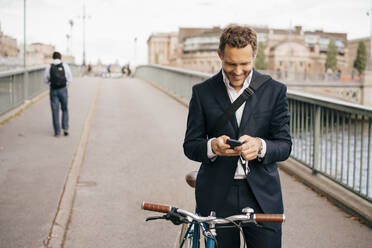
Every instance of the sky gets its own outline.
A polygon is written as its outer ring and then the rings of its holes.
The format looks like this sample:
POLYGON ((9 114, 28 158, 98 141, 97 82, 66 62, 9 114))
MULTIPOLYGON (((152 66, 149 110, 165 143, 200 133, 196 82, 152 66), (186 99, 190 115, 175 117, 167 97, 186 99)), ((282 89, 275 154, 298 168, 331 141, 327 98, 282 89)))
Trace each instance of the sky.
MULTIPOLYGON (((152 33, 165 32, 176 32, 181 27, 209 27, 218 26, 222 28, 229 24, 233 23, 286 29, 300 24, 305 31, 322 30, 326 32, 340 32, 347 33, 349 39, 354 39, 370 36, 371 30, 371 15, 366 15, 372 6, 372 0, 260 0, 256 1, 242 0, 232 0, 226 1, 214 0, 82 0, 26 0, 26 43, 40 42, 53 45, 64 55, 67 51, 67 40, 66 35, 70 35, 70 51, 76 58, 76 62, 81 63, 83 50, 83 6, 85 2, 87 16, 86 21, 86 62, 95 64, 99 59, 105 64, 118 62, 120 63, 143 64, 147 62, 147 40, 152 33), (74 24, 71 30, 68 20, 73 20, 74 24)), ((0 17, 1 29, 5 34, 16 38, 19 44, 23 43, 24 37, 24 0, 0 0, 0 17)))

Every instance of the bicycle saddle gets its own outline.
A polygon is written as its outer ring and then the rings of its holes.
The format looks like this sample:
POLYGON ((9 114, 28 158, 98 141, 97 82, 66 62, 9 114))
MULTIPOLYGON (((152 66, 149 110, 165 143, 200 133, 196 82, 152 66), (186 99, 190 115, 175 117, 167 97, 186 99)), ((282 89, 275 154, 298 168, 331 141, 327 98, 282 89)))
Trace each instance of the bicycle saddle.
POLYGON ((185 179, 189 186, 193 188, 195 188, 197 173, 199 172, 195 171, 193 171, 189 172, 187 175, 186 173, 185 179))

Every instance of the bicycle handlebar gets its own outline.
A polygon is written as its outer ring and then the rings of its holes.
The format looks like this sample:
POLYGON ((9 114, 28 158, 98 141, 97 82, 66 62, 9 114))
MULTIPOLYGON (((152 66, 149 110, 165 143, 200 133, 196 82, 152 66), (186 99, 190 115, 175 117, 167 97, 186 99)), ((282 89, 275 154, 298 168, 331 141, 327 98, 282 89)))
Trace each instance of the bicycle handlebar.
POLYGON ((253 220, 260 222, 284 222, 285 220, 285 215, 283 214, 254 214, 253 216, 253 220))
MULTIPOLYGON (((255 222, 253 221, 264 222, 285 222, 285 214, 265 214, 261 213, 253 214, 248 214, 236 215, 225 218, 217 218, 213 216, 203 217, 182 209, 177 209, 177 212, 194 220, 198 222, 202 222, 220 224, 224 224, 229 223, 232 221, 255 222)), ((152 211, 164 213, 169 213, 173 208, 172 206, 162 205, 150 203, 142 202, 142 209, 152 211)))
POLYGON ((145 210, 159 212, 163 213, 167 213, 171 211, 172 207, 171 206, 163 205, 156 204, 143 202, 141 208, 145 210))

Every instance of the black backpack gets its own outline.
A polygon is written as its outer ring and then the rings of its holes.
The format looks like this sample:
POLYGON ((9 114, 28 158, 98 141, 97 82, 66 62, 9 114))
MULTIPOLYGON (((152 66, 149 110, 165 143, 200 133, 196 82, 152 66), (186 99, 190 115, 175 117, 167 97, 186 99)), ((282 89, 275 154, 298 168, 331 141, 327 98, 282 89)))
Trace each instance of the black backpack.
POLYGON ((62 88, 66 87, 67 79, 66 81, 65 71, 62 63, 58 64, 51 64, 50 71, 50 76, 51 88, 56 89, 62 88))

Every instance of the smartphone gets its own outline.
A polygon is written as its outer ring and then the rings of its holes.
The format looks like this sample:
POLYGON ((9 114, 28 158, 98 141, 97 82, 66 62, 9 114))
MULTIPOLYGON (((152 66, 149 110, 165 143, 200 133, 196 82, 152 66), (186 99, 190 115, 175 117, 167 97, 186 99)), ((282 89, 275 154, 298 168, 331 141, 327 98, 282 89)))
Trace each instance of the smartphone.
POLYGON ((232 139, 227 139, 226 142, 226 144, 230 145, 230 148, 233 149, 238 146, 242 145, 244 143, 238 140, 232 139))

